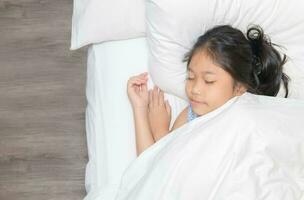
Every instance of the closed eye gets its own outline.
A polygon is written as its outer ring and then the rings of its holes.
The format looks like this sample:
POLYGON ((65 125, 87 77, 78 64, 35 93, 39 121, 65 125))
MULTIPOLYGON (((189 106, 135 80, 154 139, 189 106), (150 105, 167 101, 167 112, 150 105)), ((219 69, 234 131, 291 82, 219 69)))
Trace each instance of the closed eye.
MULTIPOLYGON (((186 80, 193 80, 196 78, 192 77, 190 77, 192 76, 187 74, 186 76, 186 80)), ((208 81, 204 80, 205 84, 212 84, 216 81, 208 81)))
MULTIPOLYGON (((204 81, 206 85, 207 84, 212 84, 216 81, 204 81)), ((194 78, 190 77, 186 77, 187 80, 194 80, 194 78)))
POLYGON ((212 84, 216 81, 205 81, 206 84, 212 84))

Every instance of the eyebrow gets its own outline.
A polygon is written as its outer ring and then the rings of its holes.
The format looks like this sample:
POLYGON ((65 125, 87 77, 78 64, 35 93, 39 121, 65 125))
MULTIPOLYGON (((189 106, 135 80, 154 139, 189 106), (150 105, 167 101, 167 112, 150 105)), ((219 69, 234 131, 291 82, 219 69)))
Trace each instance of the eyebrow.
MULTIPOLYGON (((215 75, 215 73, 211 71, 206 70, 206 71, 201 72, 202 74, 206 74, 215 75)), ((188 66, 187 71, 195 72, 190 68, 188 66)))

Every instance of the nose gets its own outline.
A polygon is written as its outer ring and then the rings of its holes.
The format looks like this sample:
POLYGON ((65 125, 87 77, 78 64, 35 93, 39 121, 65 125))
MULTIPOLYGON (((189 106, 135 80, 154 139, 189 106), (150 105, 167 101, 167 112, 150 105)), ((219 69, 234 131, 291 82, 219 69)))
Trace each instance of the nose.
POLYGON ((192 86, 191 91, 191 92, 193 95, 197 95, 201 94, 202 86, 202 84, 197 81, 195 81, 192 86))

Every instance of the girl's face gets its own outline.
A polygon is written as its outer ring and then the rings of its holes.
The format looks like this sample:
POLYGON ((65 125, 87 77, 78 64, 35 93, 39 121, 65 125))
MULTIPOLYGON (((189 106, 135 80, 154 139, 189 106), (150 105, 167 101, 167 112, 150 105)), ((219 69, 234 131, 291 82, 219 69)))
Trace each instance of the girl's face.
POLYGON ((198 52, 193 55, 188 67, 187 73, 186 88, 186 93, 188 97, 194 112, 199 115, 203 115, 216 109, 224 104, 230 99, 236 96, 243 94, 246 90, 243 86, 239 84, 235 84, 235 82, 231 75, 220 67, 215 63, 213 61, 204 50, 198 52))

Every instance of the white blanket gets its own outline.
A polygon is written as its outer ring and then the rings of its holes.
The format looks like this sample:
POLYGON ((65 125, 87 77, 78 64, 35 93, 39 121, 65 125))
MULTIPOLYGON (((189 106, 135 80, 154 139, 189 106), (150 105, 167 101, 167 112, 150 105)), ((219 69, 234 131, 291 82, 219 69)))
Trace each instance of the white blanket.
MULTIPOLYGON (((120 186, 114 199, 119 200, 254 200, 258 199, 269 200, 297 200, 304 199, 304 101, 253 95, 248 92, 239 97, 235 97, 219 108, 186 124, 164 137, 146 150, 127 168, 122 178, 120 186)), ((110 198, 100 198, 106 200, 110 198)))

